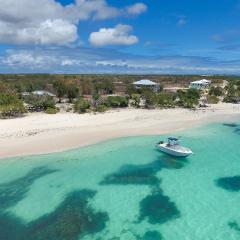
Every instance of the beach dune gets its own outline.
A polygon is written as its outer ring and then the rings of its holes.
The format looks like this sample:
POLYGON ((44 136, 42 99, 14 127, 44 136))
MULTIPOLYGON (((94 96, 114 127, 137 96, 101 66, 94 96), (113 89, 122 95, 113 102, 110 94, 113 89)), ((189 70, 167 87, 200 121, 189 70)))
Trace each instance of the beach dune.
POLYGON ((227 104, 221 103, 207 108, 193 111, 184 109, 144 110, 146 109, 129 109, 113 110, 103 114, 85 114, 81 115, 70 113, 61 113, 54 115, 49 115, 41 113, 30 114, 25 117, 16 119, 0 120, 0 158, 4 158, 18 156, 56 152, 97 143, 106 140, 119 137, 141 135, 156 135, 184 129, 208 122, 227 121, 233 121, 237 118, 240 119, 240 105, 227 104))

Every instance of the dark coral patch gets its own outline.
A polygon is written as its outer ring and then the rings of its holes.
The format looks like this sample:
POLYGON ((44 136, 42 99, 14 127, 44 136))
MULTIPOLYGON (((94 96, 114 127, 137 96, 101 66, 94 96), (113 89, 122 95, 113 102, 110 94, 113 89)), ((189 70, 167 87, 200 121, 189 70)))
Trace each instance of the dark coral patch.
POLYGON ((95 212, 88 206, 88 202, 89 198, 94 198, 95 192, 87 190, 82 191, 74 192, 70 194, 60 206, 52 214, 44 216, 31 224, 29 234, 37 240, 46 239, 51 240, 60 239, 69 240, 76 239, 83 236, 87 234, 94 233, 101 231, 105 226, 107 220, 108 222, 108 214, 101 212, 95 212))
POLYGON ((165 196, 160 189, 153 191, 151 195, 149 195, 143 199, 140 203, 140 213, 139 220, 141 221, 145 219, 147 219, 149 223, 154 224, 162 224, 166 222, 177 218, 180 217, 180 213, 173 202, 170 201, 169 197, 165 196))
POLYGON ((166 157, 163 157, 159 160, 152 162, 148 164, 138 165, 126 165, 122 166, 116 173, 109 174, 99 183, 103 185, 112 184, 118 184, 125 185, 129 184, 144 185, 155 185, 159 184, 160 180, 155 176, 157 172, 164 168, 173 169, 177 169, 181 168, 185 165, 186 161, 187 160, 178 160, 174 158, 168 157, 164 156, 166 157))
MULTIPOLYGON (((19 219, 13 216, 11 216, 7 214, 2 213, 0 216, 0 239, 3 240, 24 240, 24 235, 25 236, 26 236, 25 231, 26 233, 26 228, 24 227, 23 222, 19 219)), ((27 238, 25 238, 25 239, 29 239, 27 238)))
POLYGON ((224 123, 223 125, 228 127, 235 128, 239 126, 239 124, 235 123, 224 123))
POLYGON ((120 168, 118 172, 111 174, 106 176, 102 182, 99 184, 120 184, 125 185, 129 184, 144 185, 155 185, 159 183, 158 177, 154 176, 155 172, 153 168, 148 166, 142 166, 126 165, 121 168, 120 168))
POLYGON ((27 225, 23 224, 20 220, 10 216, 4 215, 0 216, 0 239, 9 240, 26 240, 24 239, 33 240, 76 240, 88 234, 93 234, 100 231, 105 228, 106 223, 109 219, 107 213, 101 212, 96 212, 89 207, 88 203, 89 199, 94 197, 95 192, 88 190, 81 191, 77 191, 70 194, 68 196, 60 206, 52 213, 44 216, 27 225))
POLYGON ((216 180, 216 184, 220 187, 226 189, 224 190, 233 191, 240 191, 240 176, 232 176, 234 177, 230 177, 220 178, 216 180))
POLYGON ((161 240, 163 239, 161 234, 159 232, 155 231, 147 231, 144 235, 142 239, 143 240, 161 240))
POLYGON ((239 224, 235 221, 231 222, 229 222, 228 225, 230 228, 236 231, 240 232, 240 228, 239 224))
POLYGON ((236 128, 234 131, 235 133, 240 134, 240 128, 236 128))
POLYGON ((26 193, 28 192, 30 187, 36 180, 49 174, 51 174, 59 170, 52 170, 45 167, 40 167, 32 170, 24 176, 8 183, 0 184, 0 210, 3 209, 10 207, 14 205, 25 197, 26 193))
POLYGON ((173 202, 172 203, 167 196, 163 195, 162 191, 159 186, 161 180, 155 175, 160 171, 165 168, 166 169, 179 169, 185 166, 188 160, 184 159, 179 159, 172 157, 163 155, 160 159, 155 161, 148 164, 138 165, 125 165, 120 168, 117 172, 106 176, 99 184, 106 185, 108 184, 123 185, 133 184, 138 185, 147 185, 151 186, 153 191, 152 194, 143 199, 140 203, 140 214, 139 221, 146 219, 152 224, 162 224, 168 221, 176 218, 180 216, 180 213, 173 202))
MULTIPOLYGON (((163 240, 163 238, 161 234, 157 231, 150 231, 144 232, 146 233, 142 236, 138 234, 137 235, 134 231, 130 230, 126 230, 121 232, 121 236, 123 236, 123 234, 128 232, 129 234, 130 232, 131 240, 133 236, 136 240, 163 240)), ((108 239, 109 240, 119 240, 123 238, 120 237, 115 237, 108 239)))
POLYGON ((234 123, 228 123, 230 124, 227 123, 222 125, 233 128, 235 130, 233 132, 237 134, 240 134, 240 124, 234 123))

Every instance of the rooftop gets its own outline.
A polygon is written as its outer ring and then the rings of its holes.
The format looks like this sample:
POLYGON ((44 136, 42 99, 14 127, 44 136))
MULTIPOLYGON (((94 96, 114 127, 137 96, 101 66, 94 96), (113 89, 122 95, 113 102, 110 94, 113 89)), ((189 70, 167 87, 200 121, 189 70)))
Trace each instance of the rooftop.
POLYGON ((47 91, 43 90, 36 90, 38 91, 33 91, 32 94, 37 95, 42 95, 40 96, 44 95, 47 95, 53 97, 57 96, 47 91))
POLYGON ((210 84, 211 82, 212 81, 205 79, 201 79, 203 80, 199 80, 191 82, 191 83, 198 84, 210 84))
POLYGON ((136 85, 140 85, 151 86, 159 85, 159 84, 147 79, 143 79, 138 81, 137 81, 132 84, 136 85))

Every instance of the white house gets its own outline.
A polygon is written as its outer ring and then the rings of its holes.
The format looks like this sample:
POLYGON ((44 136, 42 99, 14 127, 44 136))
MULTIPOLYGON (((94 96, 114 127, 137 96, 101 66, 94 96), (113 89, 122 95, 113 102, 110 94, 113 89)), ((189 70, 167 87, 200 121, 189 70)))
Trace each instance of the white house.
POLYGON ((203 80, 199 80, 191 82, 189 87, 191 88, 198 89, 205 89, 209 88, 209 87, 211 83, 211 82, 210 80, 202 79, 203 80))
POLYGON ((36 90, 38 91, 33 91, 32 93, 33 95, 42 96, 48 96, 55 97, 57 96, 53 94, 48 91, 42 90, 36 90))
POLYGON ((147 79, 144 79, 137 81, 132 84, 134 85, 136 89, 147 88, 148 88, 154 91, 155 92, 159 91, 160 87, 160 84, 147 79))

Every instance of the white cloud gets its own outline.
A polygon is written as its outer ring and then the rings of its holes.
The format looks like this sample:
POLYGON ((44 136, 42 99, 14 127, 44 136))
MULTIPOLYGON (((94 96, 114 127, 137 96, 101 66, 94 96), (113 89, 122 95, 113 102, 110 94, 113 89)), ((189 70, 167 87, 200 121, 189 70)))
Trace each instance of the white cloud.
POLYGON ((240 73, 240 60, 230 61, 223 59, 192 56, 149 56, 145 56, 128 54, 124 54, 118 51, 111 49, 68 48, 60 47, 47 47, 45 48, 15 50, 8 50, 0 59, 0 71, 3 72, 45 72, 52 73, 56 72, 75 73, 106 73, 110 72, 121 73, 156 73, 195 74, 202 73, 200 74, 228 73, 235 74, 240 73))
MULTIPOLYGON (((18 0, 0 0, 0 43, 25 44, 33 43, 34 44, 64 44, 71 43, 77 40, 78 36, 77 31, 79 21, 89 19, 100 20, 117 17, 117 16, 124 15, 127 10, 123 8, 123 9, 116 8, 108 5, 106 0, 75 0, 75 2, 66 6, 62 5, 55 0, 39 0, 35 1, 31 0, 21 0, 21 4, 18 0)), ((138 4, 132 6, 136 10, 130 14, 137 14, 137 8, 138 4)), ((142 10, 138 10, 140 15, 142 10)), ((138 8, 142 8, 140 4, 138 8)))
POLYGON ((177 22, 177 26, 181 27, 185 25, 186 25, 187 21, 185 16, 181 16, 181 18, 180 16, 177 22))
POLYGON ((120 15, 121 14, 121 10, 117 8, 108 5, 106 1, 104 0, 76 0, 75 4, 71 4, 66 7, 66 11, 76 19, 81 20, 85 20, 91 18, 91 17, 96 20, 101 20, 116 17, 120 15))
POLYGON ((25 28, 14 31, 9 32, 8 39, 12 41, 17 41, 18 44, 24 43, 45 44, 66 44, 73 41, 77 40, 78 36, 77 35, 77 28, 75 25, 61 19, 49 20, 49 19, 34 27, 25 28))
POLYGON ((14 52, 16 51, 10 51, 7 56, 3 59, 2 63, 7 65, 11 67, 26 67, 34 69, 41 68, 48 65, 52 64, 57 63, 58 59, 54 57, 46 54, 41 54, 41 55, 28 51, 20 51, 14 52))
POLYGON ((99 47, 107 45, 130 45, 134 44, 138 42, 138 38, 134 35, 130 35, 131 30, 132 32, 132 27, 128 25, 124 25, 120 24, 113 28, 100 28, 98 32, 94 32, 90 34, 89 41, 92 45, 99 47))
POLYGON ((79 60, 66 58, 65 60, 64 58, 61 62, 61 65, 64 66, 74 66, 82 64, 81 63, 81 61, 79 60))
POLYGON ((128 13, 134 15, 138 15, 147 11, 147 6, 145 4, 141 3, 137 3, 133 5, 126 8, 126 9, 128 13))

